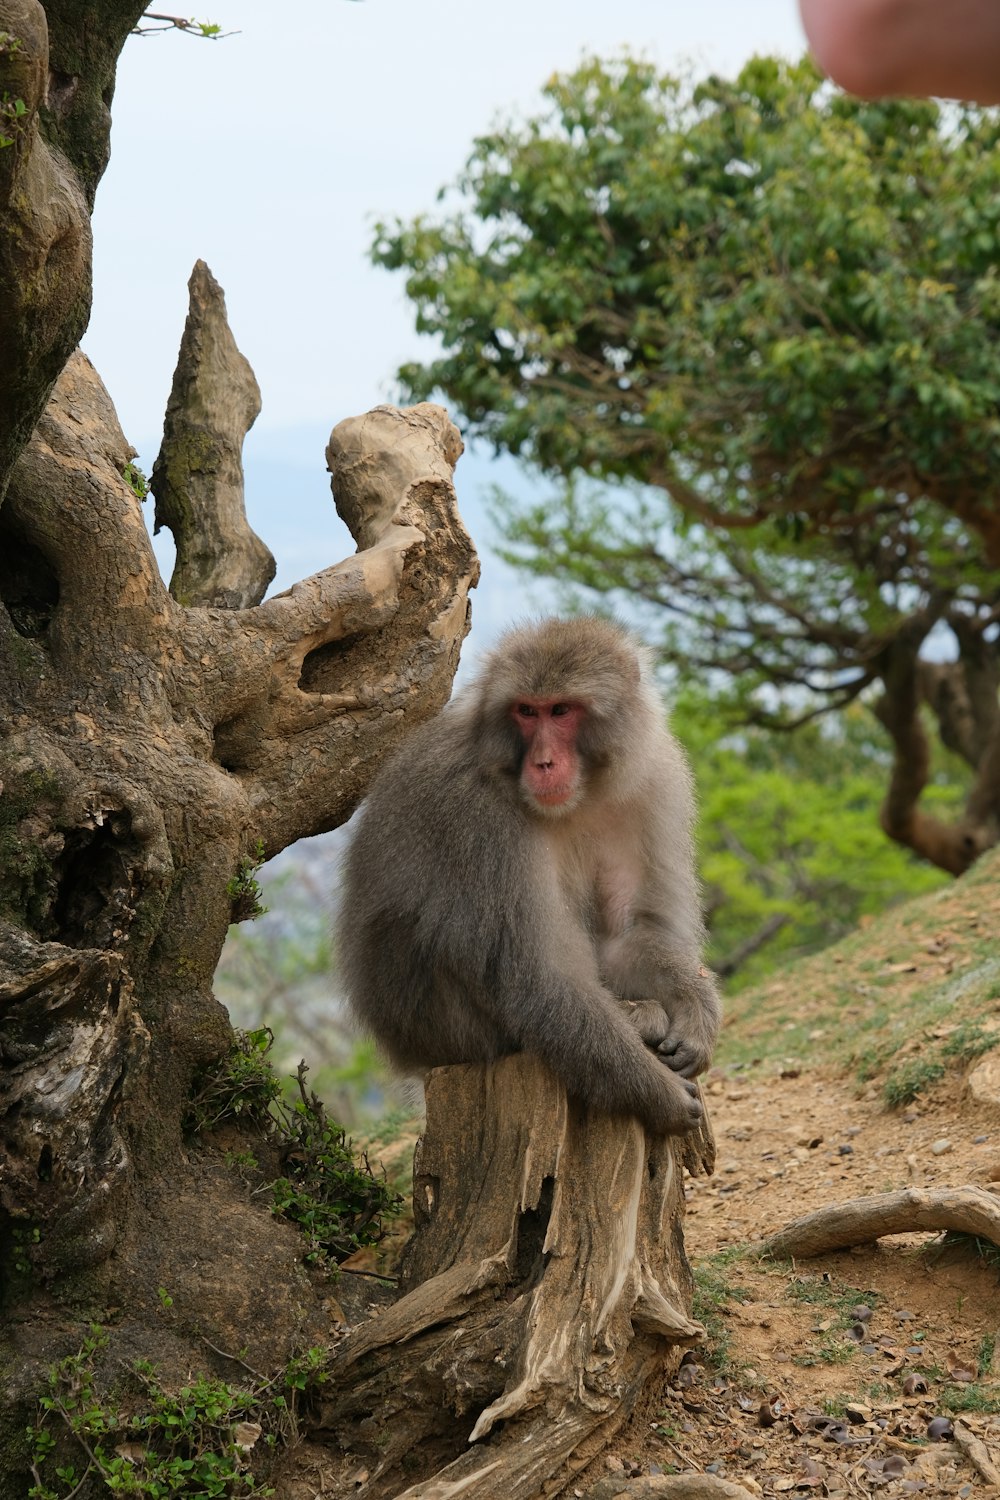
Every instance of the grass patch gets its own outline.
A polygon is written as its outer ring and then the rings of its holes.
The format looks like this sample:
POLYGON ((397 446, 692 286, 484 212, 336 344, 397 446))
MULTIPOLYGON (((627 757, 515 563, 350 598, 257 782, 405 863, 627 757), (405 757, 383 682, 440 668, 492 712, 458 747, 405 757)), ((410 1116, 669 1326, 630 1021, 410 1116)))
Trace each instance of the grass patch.
POLYGON ((761 984, 726 997, 727 1021, 716 1060, 725 1068, 737 1060, 773 1067, 795 1063, 815 1063, 856 1070, 861 1084, 885 1088, 887 1102, 896 1107, 915 1098, 936 1079, 966 1065, 1000 1043, 995 1002, 1000 998, 1000 964, 992 934, 1000 921, 1000 849, 985 854, 962 880, 890 909, 833 947, 797 962, 787 976, 780 971, 761 984))
POLYGON ((977 1023, 972 1021, 961 1023, 945 1041, 941 1049, 942 1056, 964 1062, 971 1061, 997 1046, 1000 1041, 1000 1033, 986 1030, 977 1023))
POLYGON ((715 1370, 731 1377, 737 1372, 730 1354, 730 1332, 725 1316, 731 1304, 744 1302, 750 1299, 732 1279, 730 1267, 746 1253, 741 1247, 731 1247, 703 1260, 693 1268, 694 1288, 692 1316, 705 1326, 711 1364, 715 1370))
POLYGON ((885 1103, 891 1110, 911 1103, 942 1077, 946 1071, 943 1063, 931 1059, 917 1058, 892 1071, 886 1079, 882 1091, 885 1103))
POLYGON ((989 1415, 1000 1414, 1000 1392, 994 1387, 986 1387, 974 1384, 947 1384, 941 1389, 938 1400, 940 1408, 950 1414, 958 1415, 966 1413, 989 1415))

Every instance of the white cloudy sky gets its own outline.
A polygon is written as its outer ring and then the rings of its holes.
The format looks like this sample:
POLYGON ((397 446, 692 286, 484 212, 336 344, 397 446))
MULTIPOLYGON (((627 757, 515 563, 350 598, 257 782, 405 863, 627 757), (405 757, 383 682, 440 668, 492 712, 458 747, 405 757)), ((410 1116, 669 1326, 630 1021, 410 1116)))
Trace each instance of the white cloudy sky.
MULTIPOLYGON (((419 347, 399 279, 369 266, 366 254, 375 218, 431 210, 438 188, 455 178, 475 137, 509 109, 531 110, 545 79, 591 53, 641 52, 668 69, 690 61, 697 69, 731 71, 755 51, 797 55, 805 45, 794 0, 508 0, 496 7, 469 0, 307 0, 281 7, 258 0, 202 0, 198 15, 239 33, 213 45, 175 34, 130 39, 119 66, 110 167, 99 189, 95 217, 95 303, 84 345, 111 391, 127 434, 148 466, 155 455, 186 307, 186 282, 195 259, 204 258, 225 290, 231 325, 259 380, 264 408, 246 446, 249 517, 279 558, 279 586, 337 559, 350 544, 332 514, 323 454, 328 431, 335 421, 392 397, 392 370, 419 347)), ((480 612, 496 623, 518 611, 502 571, 489 560, 487 536, 476 534, 486 565, 480 612)), ((483 525, 479 491, 492 475, 481 457, 457 473, 460 501, 474 534, 483 525)))

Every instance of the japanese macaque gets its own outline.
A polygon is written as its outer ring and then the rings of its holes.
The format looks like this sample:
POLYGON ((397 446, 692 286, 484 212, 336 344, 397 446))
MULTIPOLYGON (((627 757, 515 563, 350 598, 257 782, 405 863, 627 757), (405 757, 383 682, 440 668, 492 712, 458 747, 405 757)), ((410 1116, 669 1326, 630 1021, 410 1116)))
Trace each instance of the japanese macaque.
POLYGON ((519 1050, 537 1053, 578 1100, 607 1113, 634 1115, 654 1134, 692 1131, 703 1115, 695 1077, 709 1065, 721 1018, 717 991, 701 960, 703 933, 692 841, 693 802, 690 772, 670 731, 641 646, 620 626, 589 617, 545 622, 509 632, 486 661, 476 681, 412 736, 374 780, 346 861, 338 950, 346 993, 357 1017, 401 1069, 413 1073, 439 1065, 486 1062, 519 1050))

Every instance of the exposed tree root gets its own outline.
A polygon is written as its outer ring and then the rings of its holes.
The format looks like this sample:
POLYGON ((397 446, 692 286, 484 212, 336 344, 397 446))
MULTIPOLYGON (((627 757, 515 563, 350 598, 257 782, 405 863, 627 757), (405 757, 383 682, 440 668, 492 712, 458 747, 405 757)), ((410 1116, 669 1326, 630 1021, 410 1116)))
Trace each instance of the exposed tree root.
POLYGON ((956 1231, 971 1234, 1000 1245, 1000 1203, 993 1194, 979 1187, 966 1186, 931 1190, 911 1188, 830 1205, 798 1219, 752 1247, 757 1254, 783 1258, 805 1258, 873 1241, 885 1235, 922 1231, 956 1231))
POLYGON ((954 1440, 985 1482, 1000 1487, 1000 1456, 990 1449, 959 1421, 953 1423, 954 1440))

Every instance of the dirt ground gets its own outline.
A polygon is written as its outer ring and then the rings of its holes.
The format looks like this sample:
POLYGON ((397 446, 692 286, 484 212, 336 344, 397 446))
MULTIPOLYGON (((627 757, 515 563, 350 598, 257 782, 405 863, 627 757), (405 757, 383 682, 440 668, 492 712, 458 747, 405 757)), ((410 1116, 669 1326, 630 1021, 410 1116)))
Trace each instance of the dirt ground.
MULTIPOLYGON (((686 1239, 690 1260, 703 1271, 698 1311, 711 1313, 709 1342, 673 1381, 652 1392, 604 1462, 605 1469, 630 1475, 698 1469, 738 1481, 755 1493, 997 1495, 945 1427, 944 1442, 927 1437, 930 1420, 968 1404, 988 1409, 961 1411, 961 1423, 987 1445, 1000 1464, 1000 1258, 984 1258, 969 1244, 949 1246, 929 1235, 907 1235, 789 1265, 719 1257, 720 1250, 754 1240, 823 1205, 909 1186, 1000 1185, 1000 1113, 985 1123, 980 1109, 958 1105, 944 1090, 918 1106, 889 1114, 876 1099, 857 1097, 843 1079, 812 1069, 792 1078, 713 1075, 707 1086, 720 1153, 715 1177, 690 1182, 686 1239), (705 1267, 717 1299, 705 1301, 705 1267)), ((573 1487, 581 1495, 598 1475, 595 1468, 573 1487)))

